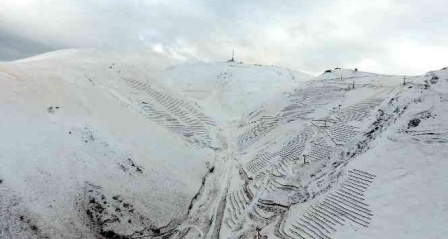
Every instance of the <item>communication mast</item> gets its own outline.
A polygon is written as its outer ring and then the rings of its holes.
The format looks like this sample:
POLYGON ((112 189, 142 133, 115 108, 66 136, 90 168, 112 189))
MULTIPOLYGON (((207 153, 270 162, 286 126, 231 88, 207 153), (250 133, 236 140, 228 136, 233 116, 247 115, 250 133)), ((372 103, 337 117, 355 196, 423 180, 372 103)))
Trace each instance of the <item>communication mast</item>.
POLYGON ((234 62, 235 61, 234 58, 234 49, 232 49, 232 57, 229 61, 228 59, 228 62, 234 62))

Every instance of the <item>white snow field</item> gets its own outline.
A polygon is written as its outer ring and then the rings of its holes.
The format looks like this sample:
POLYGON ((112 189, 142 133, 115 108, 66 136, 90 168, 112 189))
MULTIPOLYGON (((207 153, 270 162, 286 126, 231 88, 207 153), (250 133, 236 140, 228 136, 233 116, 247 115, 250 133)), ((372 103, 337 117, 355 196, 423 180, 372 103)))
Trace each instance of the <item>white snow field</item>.
POLYGON ((213 130, 209 130, 213 124, 194 104, 178 97, 148 79, 146 73, 135 66, 95 51, 65 51, 52 56, 1 64, 0 111, 1 118, 0 123, 0 176, 0 225, 2 238, 94 238, 101 234, 107 237, 117 231, 124 235, 155 234, 150 230, 175 223, 186 215, 190 202, 200 189, 202 180, 214 159, 214 152, 209 146, 213 144, 213 130))
POLYGON ((177 65, 169 68, 160 79, 164 84, 186 97, 196 100, 206 114, 213 118, 222 125, 231 123, 237 121, 246 113, 250 110, 261 105, 263 102, 267 102, 277 94, 293 89, 301 83, 314 77, 304 73, 291 71, 287 69, 274 66, 248 65, 238 62, 230 61, 232 62, 212 63, 194 63, 177 65))
POLYGON ((432 71, 420 76, 404 76, 384 75, 348 69, 332 69, 317 77, 273 66, 250 65, 236 62, 179 64, 161 71, 154 65, 172 63, 164 58, 131 56, 93 50, 64 50, 14 62, 0 62, 0 238, 104 238, 192 238, 323 239, 372 238, 445 238, 448 233, 448 180, 446 176, 448 152, 448 68, 432 71))

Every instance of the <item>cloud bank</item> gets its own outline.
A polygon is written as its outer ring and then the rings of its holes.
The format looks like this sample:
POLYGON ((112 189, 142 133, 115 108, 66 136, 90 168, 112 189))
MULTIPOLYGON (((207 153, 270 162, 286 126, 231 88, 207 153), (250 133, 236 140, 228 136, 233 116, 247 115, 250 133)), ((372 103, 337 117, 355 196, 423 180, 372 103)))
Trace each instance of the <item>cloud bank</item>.
POLYGON ((230 58, 233 48, 236 52, 237 60, 250 63, 273 64, 302 70, 316 74, 333 67, 358 68, 362 70, 395 74, 419 74, 448 65, 448 19, 446 15, 446 0, 425 1, 415 0, 346 0, 324 1, 285 0, 281 1, 255 0, 235 1, 199 0, 17 0, 0 2, 0 60, 13 60, 53 50, 67 48, 92 48, 126 50, 150 49, 182 61, 223 61, 230 58))

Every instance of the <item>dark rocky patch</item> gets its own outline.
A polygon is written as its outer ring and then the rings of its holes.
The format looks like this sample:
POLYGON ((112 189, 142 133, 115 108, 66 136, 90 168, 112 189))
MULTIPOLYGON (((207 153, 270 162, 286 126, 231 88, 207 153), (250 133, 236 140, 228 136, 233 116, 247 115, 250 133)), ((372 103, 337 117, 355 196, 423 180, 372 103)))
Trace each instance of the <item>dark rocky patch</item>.
POLYGON ((27 230, 31 231, 31 233, 39 238, 46 239, 50 238, 46 236, 41 232, 41 230, 33 221, 29 216, 21 215, 19 215, 18 218, 21 223, 25 226, 23 229, 23 230, 27 230))
POLYGON ((48 107, 47 110, 48 113, 54 114, 54 108, 52 107, 48 107))
POLYGON ((134 163, 131 158, 128 158, 127 161, 128 162, 130 166, 134 168, 136 172, 141 173, 143 173, 143 168, 140 166, 134 163))
POLYGON ((160 234, 161 231, 159 230, 161 229, 155 228, 150 230, 152 231, 152 232, 156 234, 160 234))
POLYGON ((438 82, 439 78, 438 76, 434 76, 429 80, 431 84, 436 84, 438 82))
POLYGON ((417 118, 413 118, 415 119, 411 119, 408 124, 408 128, 412 128, 416 127, 420 124, 421 120, 417 118))
POLYGON ((80 213, 87 219, 86 222, 98 236, 100 238, 109 238, 120 239, 135 238, 135 234, 153 236, 154 234, 151 230, 152 221, 143 213, 147 210, 143 209, 139 210, 129 201, 127 201, 123 195, 107 195, 101 187, 86 182, 84 193, 80 198, 80 203, 78 203, 81 208, 80 213), (132 228, 143 228, 143 230, 135 231, 129 231, 130 226, 132 228))
POLYGON ((132 237, 128 236, 125 236, 121 235, 109 230, 103 231, 103 229, 100 233, 100 235, 104 237, 104 238, 111 239, 129 239, 132 237))
POLYGON ((47 108, 47 112, 51 114, 54 114, 56 110, 57 110, 61 107, 57 106, 50 106, 48 107, 47 108))
POLYGON ((138 165, 130 158, 128 158, 124 163, 120 163, 118 164, 120 168, 123 172, 127 173, 132 176, 133 175, 136 173, 140 174, 144 173, 144 168, 138 165))

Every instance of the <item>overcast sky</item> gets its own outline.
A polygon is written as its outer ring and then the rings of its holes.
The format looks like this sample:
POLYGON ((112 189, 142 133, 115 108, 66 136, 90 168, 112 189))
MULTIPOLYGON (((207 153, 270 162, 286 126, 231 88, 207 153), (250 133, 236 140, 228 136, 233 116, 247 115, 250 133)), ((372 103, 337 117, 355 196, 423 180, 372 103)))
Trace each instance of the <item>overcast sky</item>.
POLYGON ((317 74, 329 68, 342 67, 385 73, 418 74, 448 66, 448 0, 374 0, 271 0, 74 0, 0 0, 0 61, 18 59, 53 50, 67 48, 92 48, 130 50, 150 49, 184 61, 223 61, 229 58, 234 47, 237 60, 249 63, 274 64, 317 74))

